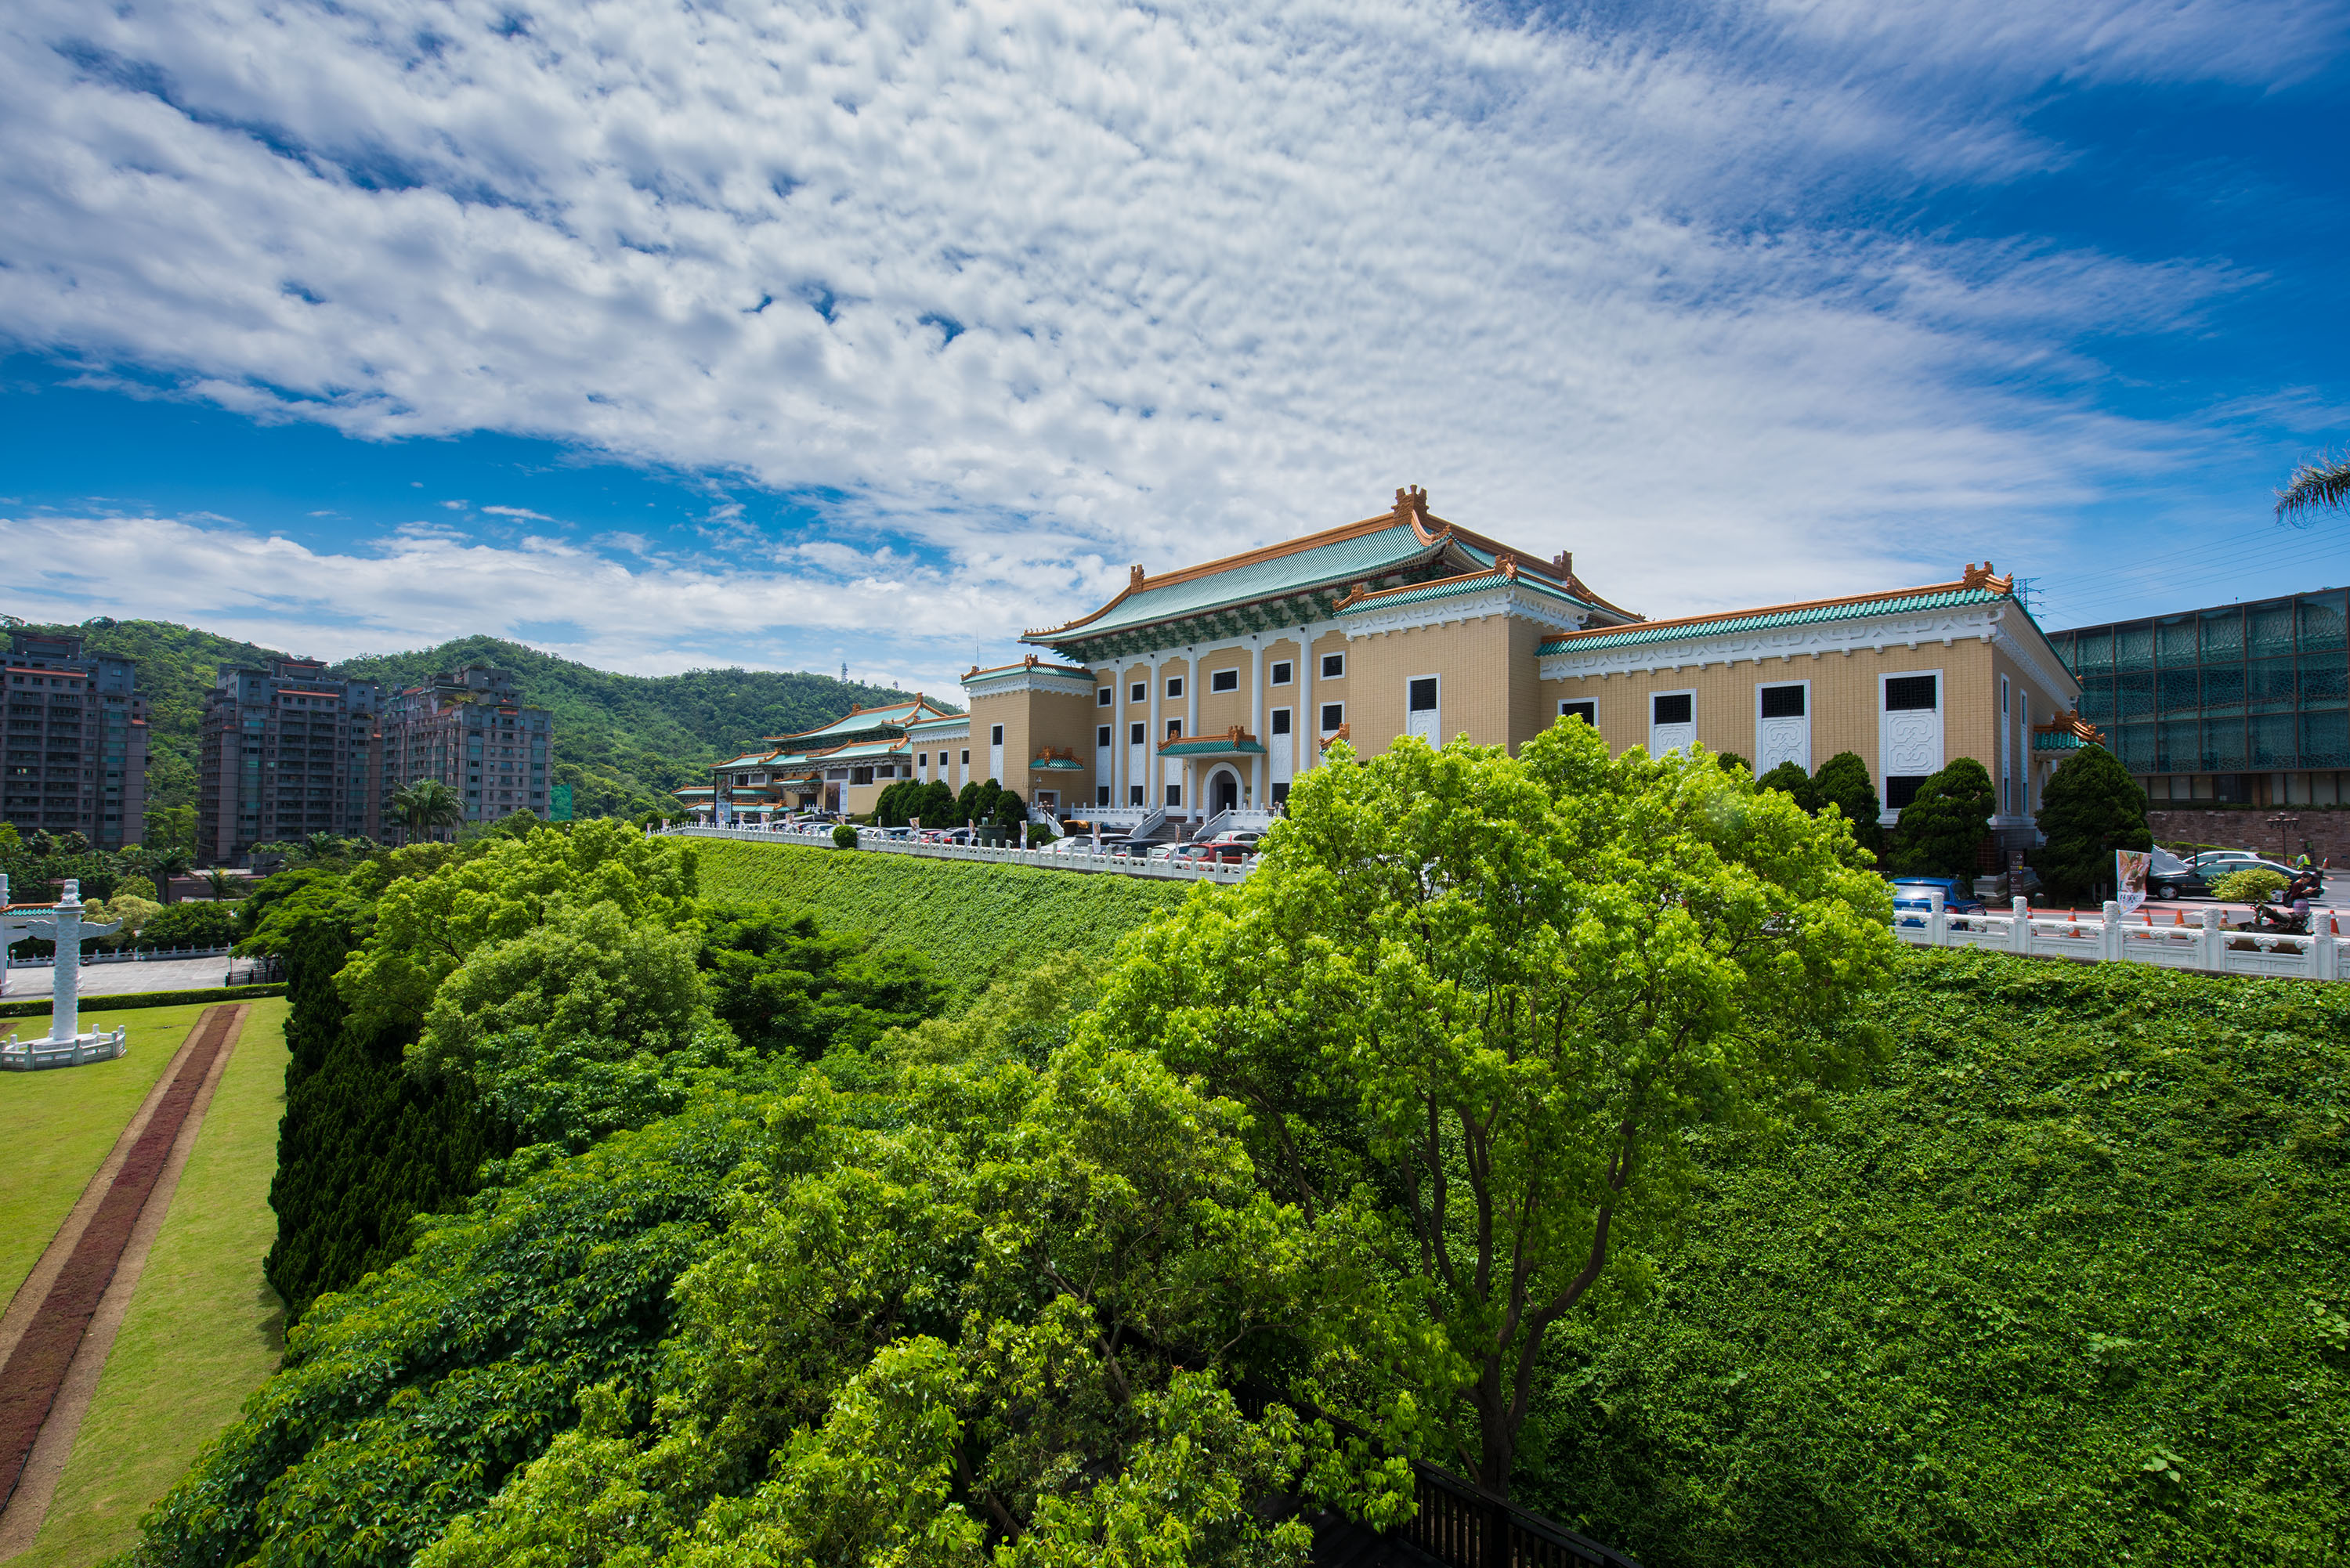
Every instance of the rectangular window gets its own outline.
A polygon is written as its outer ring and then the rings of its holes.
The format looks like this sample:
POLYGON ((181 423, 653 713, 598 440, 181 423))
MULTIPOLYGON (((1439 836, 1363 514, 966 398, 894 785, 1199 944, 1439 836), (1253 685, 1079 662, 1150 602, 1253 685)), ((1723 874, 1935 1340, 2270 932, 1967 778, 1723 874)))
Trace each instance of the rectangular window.
POLYGON ((1655 724, 1686 724, 1692 721, 1692 695, 1687 692, 1659 694, 1652 699, 1652 718, 1655 724))
POLYGON ((1341 652, 1321 656, 1320 675, 1323 680, 1340 679, 1345 675, 1346 655, 1341 652))
POLYGON ((1112 726, 1102 725, 1097 727, 1097 746, 1101 747, 1109 747, 1112 743, 1112 726))
POLYGON ((1165 787, 1165 805, 1169 807, 1180 807, 1181 804, 1181 787, 1180 784, 1167 784, 1165 787))
POLYGON ((1211 672, 1211 692, 1229 692, 1237 691, 1239 671, 1235 670, 1226 670, 1211 672))
POLYGON ((1004 739, 1004 727, 999 723, 991 727, 991 745, 1003 745, 1004 739))
POLYGON ((1577 717, 1596 728, 1596 701, 1564 700, 1558 702, 1557 709, 1559 717, 1577 717))
POLYGON ((1129 701, 1139 704, 1147 701, 1147 685, 1142 682, 1135 682, 1129 688, 1129 701))
POLYGON ((1438 704, 1438 680, 1433 676, 1412 679, 1408 684, 1408 710, 1414 712, 1435 711, 1438 704))
POLYGON ((1114 704, 1114 687, 1106 685, 1097 688, 1097 706, 1107 707, 1114 704))
POLYGON ((1179 700, 1184 696, 1184 680, 1179 677, 1167 679, 1165 695, 1168 700, 1179 700))
POLYGON ((1760 693, 1760 717, 1763 719, 1795 718, 1805 716, 1806 688, 1802 684, 1762 687, 1760 693))
POLYGON ((1291 684, 1294 678, 1293 664, 1289 661, 1275 661, 1271 665, 1270 684, 1275 686, 1291 684))
POLYGON ((927 769, 929 762, 928 753, 918 753, 916 760, 916 765, 918 769, 927 769))
POLYGON ((1166 732, 1169 739, 1180 738, 1182 733, 1183 721, 1180 718, 1166 720, 1166 732))
POLYGON ((1276 736, 1291 734, 1292 731, 1292 711, 1286 708, 1271 711, 1271 733, 1276 736))
POLYGON ((1884 684, 1884 705, 1887 711, 1933 710, 1937 705, 1938 676, 1929 674, 1888 679, 1884 684))
POLYGON ((1269 787, 1270 802, 1275 806, 1284 805, 1289 795, 1290 786, 1288 781, 1274 781, 1269 787))
POLYGON ((1912 805, 1921 785, 1925 781, 1924 776, 1895 776, 1885 779, 1885 806, 1897 811, 1912 805))
POLYGON ((1097 806, 1108 807, 1111 804, 1111 788, 1108 784, 1097 785, 1097 806))
POLYGON ((1147 741, 1147 727, 1145 723, 1137 722, 1129 726, 1129 743, 1136 745, 1145 744, 1147 741))
POLYGON ((1128 785, 1128 805, 1135 807, 1142 807, 1145 804, 1145 785, 1136 784, 1128 785))
POLYGON ((1320 729, 1326 734, 1339 729, 1344 723, 1344 705, 1340 703, 1326 703, 1320 706, 1320 729))
POLYGON ((970 751, 966 749, 960 753, 962 765, 967 768, 970 764, 971 757, 970 751))

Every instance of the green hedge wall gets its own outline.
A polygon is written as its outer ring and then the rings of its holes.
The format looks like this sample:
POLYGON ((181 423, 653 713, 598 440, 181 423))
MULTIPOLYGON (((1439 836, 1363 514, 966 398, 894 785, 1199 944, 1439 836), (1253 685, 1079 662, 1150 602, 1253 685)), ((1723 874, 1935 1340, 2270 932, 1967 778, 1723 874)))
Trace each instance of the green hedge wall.
POLYGON ((1118 938, 1156 911, 1180 903, 1191 885, 1175 881, 975 862, 930 860, 896 855, 708 838, 695 841, 702 896, 717 899, 771 900, 814 912, 828 930, 869 932, 882 948, 909 948, 932 958, 962 1002, 976 996, 991 981, 1060 952, 1107 953, 1118 938))
POLYGON ((1705 1213, 1660 1261, 1655 1294, 1608 1336, 1579 1324, 1535 1402, 1542 1452, 1523 1454, 1518 1499, 1629 1552, 1649 1568, 1778 1564, 2317 1563, 2350 1552, 2350 984, 2183 975, 2118 964, 2075 965, 1985 954, 1910 952, 1880 1009, 1894 1051, 1872 1084, 1825 1105, 1825 1120, 1769 1141, 1716 1133, 1703 1149, 1705 1213))
MULTIPOLYGON (((79 1006, 82 1014, 125 1010, 215 1002, 233 1002, 284 995, 288 988, 281 983, 81 997, 79 1006)), ((47 996, 0 1002, 0 1018, 47 1016, 53 1008, 50 998, 47 996)))

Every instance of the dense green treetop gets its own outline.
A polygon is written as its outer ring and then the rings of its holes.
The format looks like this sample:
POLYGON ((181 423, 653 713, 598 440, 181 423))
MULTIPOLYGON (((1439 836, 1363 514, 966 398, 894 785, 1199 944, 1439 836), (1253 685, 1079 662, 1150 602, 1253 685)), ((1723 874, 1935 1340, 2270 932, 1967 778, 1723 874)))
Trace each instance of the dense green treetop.
POLYGON ((1256 1111, 1252 1149, 1270 1188, 1310 1217, 1341 1207, 1380 1264, 1411 1282, 1433 1330, 1394 1318, 1351 1333, 1365 1359, 1349 1396, 1379 1407, 1366 1413, 1505 1491, 1545 1334, 1597 1287, 1604 1296, 1675 1221, 1685 1199, 1684 1125, 1757 1117, 1805 1085, 1850 1076, 1869 1037, 1848 1023, 1890 960, 1888 893, 1838 817, 1815 818, 1704 753, 1614 757, 1588 725, 1563 721, 1520 752, 1407 740, 1357 766, 1346 750, 1299 781, 1254 875, 1224 895, 1199 894, 1133 938, 1088 1024, 1101 1038, 1143 1044, 1256 1111))
POLYGON ((1896 874, 1972 877, 1977 868, 1977 850, 1989 836, 1989 819, 1998 809, 1997 793, 1985 769, 1972 758, 1961 757, 1923 782, 1910 805, 1902 809, 1890 848, 1890 862, 1896 874))
POLYGON ((1865 849, 1874 852, 1882 847, 1883 833, 1880 824, 1880 800, 1866 763, 1857 754, 1846 751, 1832 757, 1811 776, 1812 799, 1807 808, 1816 813, 1835 805, 1851 826, 1854 839, 1865 849))
POLYGON ((2121 763, 2101 745, 2079 747, 2058 769, 2043 789, 2036 820, 2045 840, 2031 862, 2053 893, 2085 898, 2099 887, 2111 888, 2115 882, 2115 849, 2149 850, 2153 842, 2147 819, 2147 795, 2121 763))

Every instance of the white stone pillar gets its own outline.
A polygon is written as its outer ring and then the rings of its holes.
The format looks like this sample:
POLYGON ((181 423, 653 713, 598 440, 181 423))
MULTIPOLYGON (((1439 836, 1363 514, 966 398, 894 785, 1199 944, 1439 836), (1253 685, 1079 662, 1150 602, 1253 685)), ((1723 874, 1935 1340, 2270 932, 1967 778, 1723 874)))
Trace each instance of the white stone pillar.
POLYGON ((2019 895, 2012 898, 2011 907, 2012 920, 2010 935, 2010 949, 2013 953, 2028 955, 2032 950, 2032 934, 2030 923, 2030 909, 2028 898, 2019 895))
MULTIPOLYGON (((1249 639, 1252 704, 1250 730, 1261 745, 1264 744, 1262 634, 1253 634, 1249 639)), ((1268 753, 1251 759, 1251 807, 1261 811, 1266 806, 1268 753)))
POLYGON ((1319 663, 1313 647, 1310 628, 1300 627, 1300 711, 1293 725, 1293 782, 1301 776, 1303 773, 1318 764, 1319 750, 1318 708, 1314 696, 1314 684, 1319 663), (1295 753, 1302 750, 1302 758, 1295 753))
MULTIPOLYGON (((1198 713, 1200 690, 1198 682, 1200 658, 1195 649, 1187 652, 1187 669, 1185 689, 1188 708, 1185 724, 1186 740, 1196 738, 1199 732, 1198 713)), ((1201 818, 1201 807, 1191 784, 1191 772, 1187 761, 1184 792, 1186 812, 1194 822, 1201 818)))
POLYGON ((1155 652, 1149 658, 1148 685, 1149 716, 1144 750, 1144 764, 1148 780, 1145 794, 1145 809, 1163 805, 1165 768, 1159 761, 1159 747, 1161 736, 1160 701, 1164 680, 1162 658, 1155 652))

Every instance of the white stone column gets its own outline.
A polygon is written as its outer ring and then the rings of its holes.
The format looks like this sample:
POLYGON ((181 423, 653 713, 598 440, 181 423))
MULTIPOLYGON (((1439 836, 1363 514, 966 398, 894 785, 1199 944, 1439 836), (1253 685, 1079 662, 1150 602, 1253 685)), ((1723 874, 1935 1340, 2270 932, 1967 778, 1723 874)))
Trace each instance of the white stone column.
MULTIPOLYGON (((1253 634, 1250 639, 1250 677, 1252 698, 1250 732, 1264 745, 1264 699, 1262 634, 1253 634)), ((1266 805, 1268 753, 1250 761, 1252 808, 1263 811, 1266 805)))
POLYGON ((1318 709, 1313 693, 1318 661, 1313 647, 1310 628, 1300 627, 1300 710, 1293 723, 1293 784, 1305 772, 1319 763, 1318 709))
POLYGON ((1144 751, 1144 763, 1149 782, 1145 793, 1145 809, 1163 805, 1165 768, 1158 760, 1161 729, 1160 706, 1163 685, 1163 659, 1154 651, 1149 661, 1148 691, 1149 708, 1144 751))
MULTIPOLYGON (((1201 657, 1195 648, 1187 651, 1187 668, 1185 688, 1188 708, 1185 727, 1186 740, 1196 738, 1199 732, 1198 713, 1200 692, 1198 680, 1201 657)), ((1184 804, 1187 814, 1194 821, 1201 820, 1201 809, 1191 783, 1191 771, 1187 761, 1185 770, 1184 804)))

